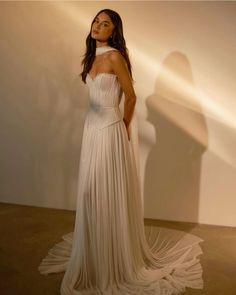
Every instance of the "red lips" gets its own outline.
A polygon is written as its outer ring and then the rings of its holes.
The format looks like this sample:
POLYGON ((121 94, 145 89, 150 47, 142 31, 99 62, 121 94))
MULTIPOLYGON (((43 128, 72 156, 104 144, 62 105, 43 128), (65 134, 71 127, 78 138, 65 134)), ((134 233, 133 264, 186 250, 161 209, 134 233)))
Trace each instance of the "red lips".
POLYGON ((99 32, 97 30, 93 30, 93 33, 98 34, 99 32))

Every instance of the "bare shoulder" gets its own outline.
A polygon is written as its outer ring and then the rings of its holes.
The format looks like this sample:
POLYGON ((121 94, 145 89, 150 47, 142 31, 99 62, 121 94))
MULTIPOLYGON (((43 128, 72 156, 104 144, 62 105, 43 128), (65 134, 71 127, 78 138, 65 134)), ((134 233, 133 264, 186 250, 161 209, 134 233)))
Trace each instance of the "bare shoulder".
POLYGON ((121 51, 116 50, 112 50, 111 52, 110 50, 109 58, 112 63, 125 63, 125 59, 120 52, 121 51))
POLYGON ((116 49, 110 51, 110 58, 117 58, 122 57, 122 55, 119 50, 114 50, 116 49))

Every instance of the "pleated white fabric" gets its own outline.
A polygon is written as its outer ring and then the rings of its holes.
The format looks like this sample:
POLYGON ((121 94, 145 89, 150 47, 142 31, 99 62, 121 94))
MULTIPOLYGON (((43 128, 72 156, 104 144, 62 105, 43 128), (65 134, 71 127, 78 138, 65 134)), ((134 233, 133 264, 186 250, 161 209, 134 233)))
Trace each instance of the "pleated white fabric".
MULTIPOLYGON (((122 91, 116 75, 108 73, 99 73, 93 78, 87 74, 86 81, 88 85, 90 94, 90 106, 85 120, 81 150, 79 169, 77 206, 74 231, 64 235, 61 241, 52 247, 45 258, 41 262, 38 268, 41 274, 65 272, 61 285, 60 294, 65 295, 166 295, 183 293, 187 287, 199 289, 203 289, 202 269, 199 256, 203 252, 199 244, 203 240, 197 236, 181 231, 151 226, 144 226, 143 210, 139 178, 139 168, 137 164, 137 158, 134 139, 134 129, 131 130, 132 141, 129 141, 119 106, 121 99, 122 91)), ((97 48, 96 54, 101 54, 114 48, 108 46, 97 48)))

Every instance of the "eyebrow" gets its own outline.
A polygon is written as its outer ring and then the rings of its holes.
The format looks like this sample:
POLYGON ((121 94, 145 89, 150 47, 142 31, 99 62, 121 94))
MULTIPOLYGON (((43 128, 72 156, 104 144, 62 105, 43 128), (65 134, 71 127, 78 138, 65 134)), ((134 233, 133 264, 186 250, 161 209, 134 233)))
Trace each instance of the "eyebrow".
MULTIPOLYGON (((110 23, 110 22, 105 20, 105 21, 102 22, 110 23)), ((95 20, 100 18, 98 17, 96 17, 95 20)))

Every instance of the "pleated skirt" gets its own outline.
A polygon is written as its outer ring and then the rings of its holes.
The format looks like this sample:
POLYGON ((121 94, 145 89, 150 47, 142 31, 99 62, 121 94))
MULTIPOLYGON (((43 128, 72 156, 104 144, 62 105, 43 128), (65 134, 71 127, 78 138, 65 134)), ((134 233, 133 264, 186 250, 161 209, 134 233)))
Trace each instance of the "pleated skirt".
POLYGON ((199 244, 203 240, 197 236, 181 231, 152 226, 144 226, 144 219, 139 180, 135 164, 135 158, 132 151, 125 126, 122 120, 101 129, 89 119, 85 120, 81 149, 78 179, 76 216, 73 230, 63 236, 61 241, 53 246, 41 262, 38 268, 41 274, 65 272, 60 289, 60 295, 96 295, 100 294, 105 295, 159 295, 180 294, 186 291, 186 287, 199 289, 203 289, 202 269, 199 256, 203 253, 199 244))

